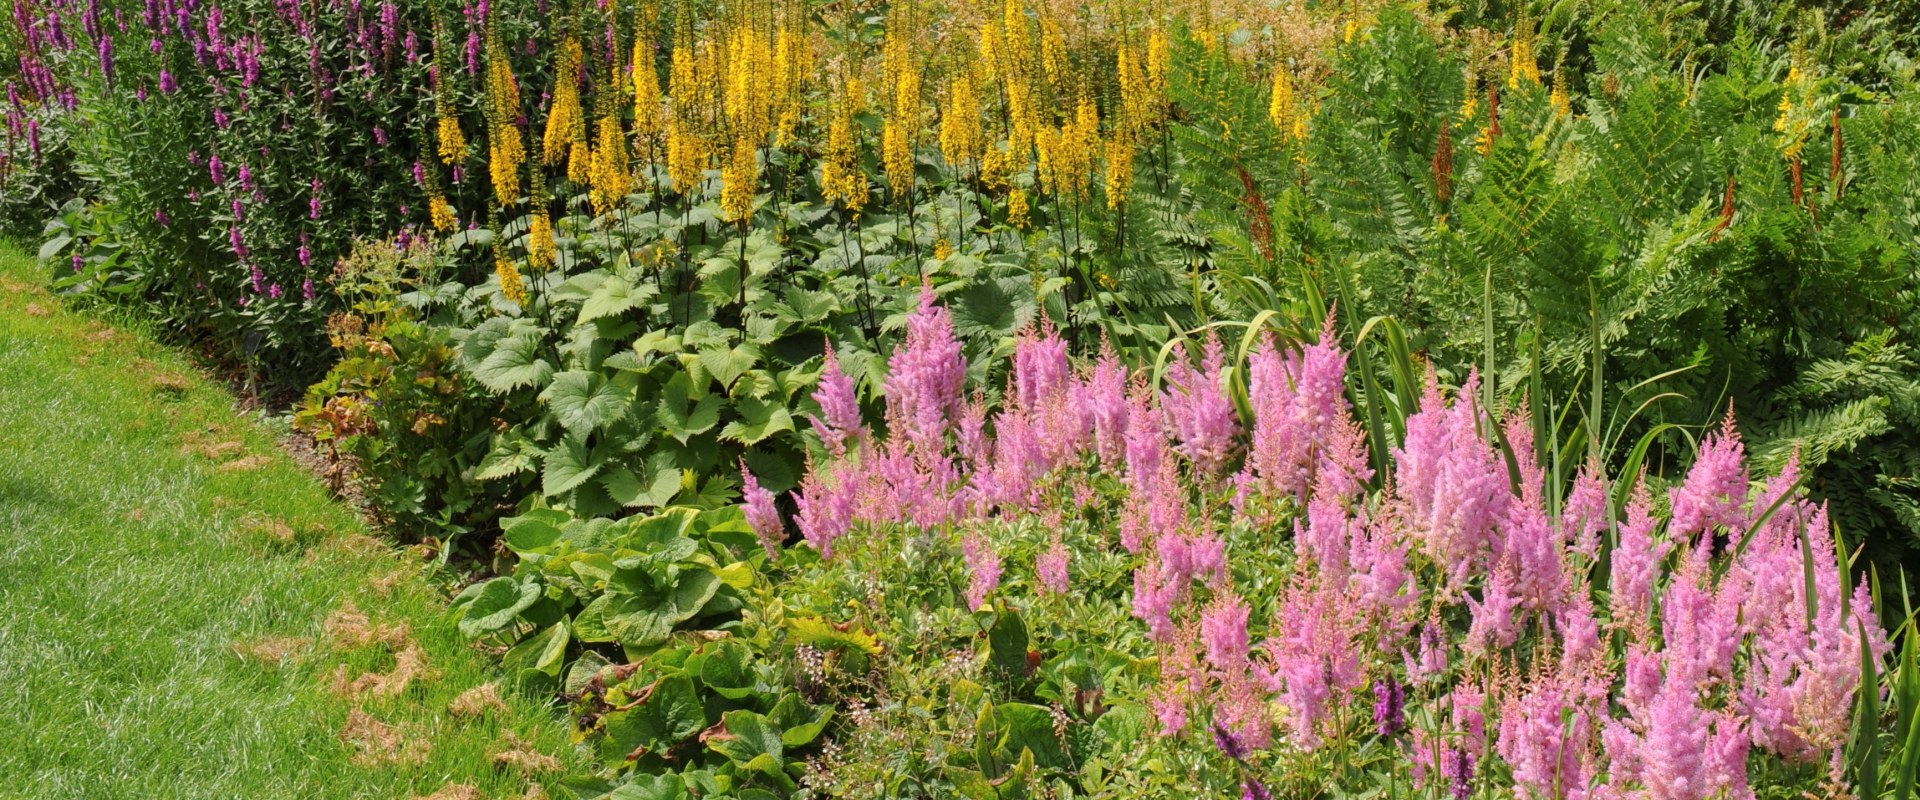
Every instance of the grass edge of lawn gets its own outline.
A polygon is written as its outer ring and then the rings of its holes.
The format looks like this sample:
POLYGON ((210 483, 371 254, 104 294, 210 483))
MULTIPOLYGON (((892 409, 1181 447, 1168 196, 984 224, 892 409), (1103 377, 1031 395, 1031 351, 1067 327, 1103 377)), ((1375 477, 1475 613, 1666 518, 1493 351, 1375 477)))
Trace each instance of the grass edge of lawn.
MULTIPOLYGON (((74 473, 17 466, 14 485, 104 499, 63 517, 37 514, 32 497, 0 512, 79 536, 104 534, 109 557, 128 569, 204 555, 208 573, 231 568, 259 584, 206 587, 237 604, 234 620, 212 620, 205 630, 145 631, 209 672, 207 690, 284 693, 296 717, 267 724, 287 733, 282 741, 263 734, 283 764, 300 757, 289 774, 256 776, 286 783, 246 785, 248 765, 216 765, 211 781, 274 796, 276 786, 307 796, 413 797, 437 792, 451 798, 516 797, 559 778, 581 758, 567 742, 566 721, 549 700, 499 687, 493 702, 467 692, 504 683, 498 661, 461 640, 446 612, 445 596, 425 579, 423 562, 375 537, 353 511, 330 497, 317 479, 280 449, 277 433, 257 414, 236 415, 233 394, 178 350, 156 343, 148 323, 107 306, 76 309, 42 289, 47 271, 30 255, 0 241, 0 344, 0 381, 11 372, 22 385, 0 388, 25 397, 0 450, 19 449, 22 465, 74 466, 74 473), (191 496, 130 500, 111 491, 122 470, 185 470, 172 484, 191 496), (98 420, 36 414, 34 403, 98 414, 98 420), (480 703, 477 714, 460 716, 448 708, 463 699, 480 703), (200 526, 174 533, 164 526, 196 520, 200 526), (277 607, 270 612, 237 610, 256 602, 277 607), (226 642, 189 641, 243 632, 226 642), (101 395, 78 397, 76 386, 101 395)), ((22 767, 22 786, 49 774, 76 782, 143 773, 114 750, 82 755, 60 750, 60 732, 95 718, 32 705, 62 700, 31 676, 35 666, 15 666, 28 672, 27 707, 16 710, 47 744, 16 762, 0 755, 0 773, 22 767), (76 755, 80 768, 51 764, 76 755)), ((0 643, 21 637, 55 655, 92 648, 112 632, 40 633, 15 631, 0 643)), ((64 583, 63 563, 27 549, 58 549, 50 541, 15 545, 14 557, 64 583)), ((34 586, 14 587, 29 617, 86 619, 84 609, 32 607, 34 586)), ((111 698, 115 687, 89 686, 111 698)), ((0 566, 17 564, 0 551, 0 566)))

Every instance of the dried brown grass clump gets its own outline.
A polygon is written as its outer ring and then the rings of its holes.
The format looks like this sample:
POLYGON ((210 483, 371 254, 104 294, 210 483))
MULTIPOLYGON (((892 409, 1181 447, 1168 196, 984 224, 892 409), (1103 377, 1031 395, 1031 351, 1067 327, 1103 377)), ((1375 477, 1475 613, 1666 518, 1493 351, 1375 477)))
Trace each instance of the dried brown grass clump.
POLYGON ((498 693, 498 682, 490 682, 467 690, 453 700, 449 705, 448 711, 455 716, 472 718, 481 716, 490 711, 507 712, 507 707, 498 693))
POLYGON ((398 652, 408 646, 409 630, 405 623, 390 624, 376 623, 349 601, 328 616, 323 625, 328 638, 336 647, 357 648, 377 644, 384 644, 398 652))
POLYGON ((464 784, 448 784, 439 790, 427 795, 416 795, 413 800, 478 800, 481 796, 479 792, 475 787, 464 784))
POLYGON ((300 637, 280 636, 268 636, 244 642, 238 642, 232 645, 234 652, 244 659, 270 667, 277 667, 312 647, 312 640, 300 637))
POLYGON ((427 665, 424 653, 417 645, 410 644, 396 655, 394 668, 388 673, 369 672, 351 680, 347 679, 347 668, 343 665, 335 669, 329 689, 337 696, 352 700, 363 698, 390 699, 405 693, 415 681, 427 682, 437 679, 440 673, 427 665))
POLYGON ((353 709, 339 733, 341 740, 356 751, 352 759, 355 764, 362 766, 376 766, 390 764, 415 765, 425 762, 430 747, 427 742, 394 725, 381 722, 361 710, 353 709))
POLYGON ((497 766, 514 769, 528 775, 558 772, 564 767, 556 757, 535 751, 513 734, 508 734, 504 743, 504 748, 493 753, 492 760, 497 766))

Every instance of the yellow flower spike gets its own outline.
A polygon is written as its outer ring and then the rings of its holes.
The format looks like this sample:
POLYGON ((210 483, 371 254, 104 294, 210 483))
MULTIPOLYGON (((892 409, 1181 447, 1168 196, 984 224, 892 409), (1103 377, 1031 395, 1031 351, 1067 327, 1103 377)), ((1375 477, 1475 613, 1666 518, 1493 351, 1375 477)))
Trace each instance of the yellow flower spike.
POLYGON ((464 161, 467 144, 457 119, 449 115, 444 115, 439 118, 437 128, 438 154, 444 163, 451 166, 464 161))
POLYGON ((515 305, 524 307, 527 296, 524 282, 516 266, 502 254, 496 252, 495 268, 503 296, 515 305))
POLYGON ((498 205, 504 208, 516 202, 519 196, 519 171, 526 158, 525 145, 518 123, 521 110, 518 85, 512 73, 508 53, 496 27, 490 25, 487 34, 487 57, 489 124, 489 171, 498 205))
POLYGON ((442 232, 452 232, 457 226, 457 219, 446 198, 436 190, 429 198, 428 204, 430 221, 434 228, 442 232))
POLYGON ((1008 193, 1007 206, 1008 224, 1017 229, 1024 230, 1030 225, 1028 199, 1025 191, 1016 187, 1008 193))
POLYGON ((743 136, 736 144, 729 166, 724 172, 720 204, 725 221, 737 222, 747 219, 752 213, 753 203, 758 184, 758 161, 753 141, 743 136))
POLYGON ((966 164, 979 152, 982 136, 979 108, 972 80, 968 75, 959 75, 949 84, 947 103, 941 114, 940 127, 940 144, 943 157, 958 172, 964 171, 966 164))
POLYGON ((577 38, 571 38, 561 44, 556 53, 554 87, 542 139, 544 162, 549 165, 556 165, 569 156, 570 145, 584 138, 584 121, 578 87, 583 56, 582 46, 577 38))
POLYGON ((1289 130, 1291 126, 1291 118, 1295 112, 1295 94, 1288 68, 1283 64, 1276 64, 1270 97, 1268 113, 1270 119, 1276 128, 1283 131, 1289 130))
POLYGON ((1134 149, 1132 142, 1122 137, 1116 137, 1106 144, 1106 179, 1105 184, 1107 209, 1111 210, 1116 209, 1127 200, 1132 185, 1134 149))
POLYGON ((913 186, 913 162, 908 140, 903 125, 890 118, 884 122, 882 137, 882 155, 890 190, 895 197, 906 197, 913 186))
POLYGON ((528 263, 530 268, 537 272, 543 272, 554 265, 557 254, 557 248, 551 221, 547 210, 543 207, 532 216, 529 227, 528 263))
POLYGON ((634 133, 645 138, 658 135, 662 131, 660 85, 655 71, 652 50, 644 37, 636 37, 632 58, 634 133))

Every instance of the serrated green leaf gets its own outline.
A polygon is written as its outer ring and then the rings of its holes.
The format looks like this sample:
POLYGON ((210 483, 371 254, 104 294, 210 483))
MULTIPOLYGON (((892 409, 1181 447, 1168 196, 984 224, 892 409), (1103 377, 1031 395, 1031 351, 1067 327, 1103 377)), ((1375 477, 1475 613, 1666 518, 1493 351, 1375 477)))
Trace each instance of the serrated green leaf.
POLYGON ((570 432, 588 432, 600 429, 620 419, 626 414, 630 395, 598 374, 578 370, 559 373, 539 397, 547 403, 562 426, 570 432))

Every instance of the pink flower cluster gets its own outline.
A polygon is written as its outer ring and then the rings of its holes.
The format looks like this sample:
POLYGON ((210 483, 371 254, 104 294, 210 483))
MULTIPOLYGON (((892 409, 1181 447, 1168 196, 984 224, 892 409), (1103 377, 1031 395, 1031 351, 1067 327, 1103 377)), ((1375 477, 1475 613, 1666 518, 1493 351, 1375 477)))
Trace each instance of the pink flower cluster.
MULTIPOLYGON (((1375 476, 1346 392, 1346 359, 1329 320, 1318 342, 1291 348, 1268 339, 1247 363, 1250 420, 1243 421, 1223 388, 1229 367, 1216 340, 1193 362, 1176 346, 1163 390, 1148 386, 1110 351, 1076 368, 1063 341, 1044 325, 1020 336, 1001 408, 961 399, 966 366, 948 318, 925 293, 885 379, 888 436, 867 433, 849 382, 830 357, 816 397, 825 459, 812 465, 798 496, 800 532, 826 558, 857 529, 862 547, 886 547, 895 524, 960 529, 969 609, 1006 590, 993 520, 1035 519, 1054 534, 1033 560, 1036 592, 1066 593, 1072 556, 1058 532, 1064 514, 1108 523, 1096 546, 1131 557, 1131 610, 1159 655, 1159 679, 1142 701, 1167 737, 1193 735, 1237 762, 1266 750, 1313 751, 1345 736, 1385 738, 1421 781, 1460 798, 1494 774, 1533 800, 1698 800, 1751 797, 1750 761, 1762 757, 1817 764, 1845 746, 1863 659, 1884 660, 1890 648, 1863 584, 1848 588, 1824 508, 1796 496, 1797 465, 1755 486, 1732 420, 1706 438, 1663 518, 1644 479, 1636 478, 1617 514, 1606 474, 1594 463, 1560 486, 1542 468, 1524 407, 1499 420, 1481 404, 1476 376, 1450 396, 1433 375, 1384 476, 1375 476), (1100 471, 1118 472, 1110 500, 1089 488, 1100 471), (1290 531, 1291 558, 1275 554, 1290 531)), ((773 531, 772 503, 749 479, 748 514, 756 529, 773 531)))

